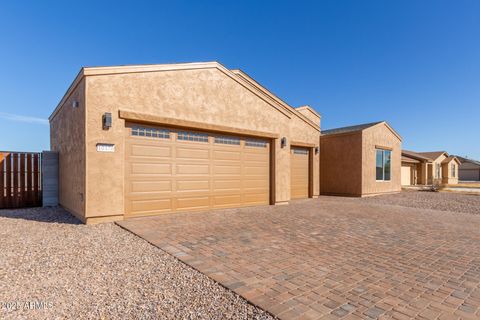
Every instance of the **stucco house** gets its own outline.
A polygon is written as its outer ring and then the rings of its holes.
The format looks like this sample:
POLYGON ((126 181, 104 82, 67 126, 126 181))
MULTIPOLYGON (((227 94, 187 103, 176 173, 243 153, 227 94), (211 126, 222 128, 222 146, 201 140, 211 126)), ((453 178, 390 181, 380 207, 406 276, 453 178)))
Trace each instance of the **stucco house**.
POLYGON ((459 167, 459 180, 462 181, 474 181, 476 182, 480 181, 480 161, 478 161, 471 159, 458 156, 456 156, 459 160, 461 163, 459 167))
POLYGON ((427 184, 432 184, 436 182, 443 184, 458 184, 458 169, 461 162, 455 156, 451 156, 445 151, 436 151, 434 152, 419 152, 419 154, 432 160, 432 164, 429 164, 427 174, 427 184))
POLYGON ((401 149, 402 140, 399 134, 385 121, 332 129, 322 131, 320 143, 321 165, 320 179, 321 193, 327 195, 364 196, 375 195, 385 193, 392 193, 401 191, 401 149))
POLYGON ((429 165, 431 165, 433 161, 429 158, 413 151, 402 150, 401 177, 401 182, 402 186, 428 185, 428 175, 429 165))
MULTIPOLYGON (((92 223, 181 211, 207 211, 211 209, 260 205, 286 204, 292 199, 318 197, 320 191, 319 168, 320 115, 307 105, 297 108, 290 106, 240 70, 229 70, 217 62, 82 68, 50 117, 51 149, 59 153, 59 203, 85 223, 92 223)), ((399 143, 395 143, 392 148, 399 149, 399 143)))
POLYGON ((459 159, 454 156, 450 156, 446 151, 424 152, 415 152, 406 150, 402 150, 402 186, 417 185, 448 184, 458 184, 458 175, 460 163, 459 159))

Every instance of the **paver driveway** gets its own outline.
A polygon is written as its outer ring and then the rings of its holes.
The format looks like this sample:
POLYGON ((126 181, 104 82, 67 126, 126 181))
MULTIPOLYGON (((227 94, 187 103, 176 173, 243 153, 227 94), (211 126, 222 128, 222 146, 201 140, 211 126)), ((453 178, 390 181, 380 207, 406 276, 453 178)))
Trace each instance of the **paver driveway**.
POLYGON ((183 213, 123 221, 119 224, 202 272, 280 318, 289 319, 338 319, 392 318, 397 319, 480 319, 480 216, 364 203, 354 199, 323 197, 318 199, 293 202, 287 206, 275 206, 235 209, 202 213, 183 213))

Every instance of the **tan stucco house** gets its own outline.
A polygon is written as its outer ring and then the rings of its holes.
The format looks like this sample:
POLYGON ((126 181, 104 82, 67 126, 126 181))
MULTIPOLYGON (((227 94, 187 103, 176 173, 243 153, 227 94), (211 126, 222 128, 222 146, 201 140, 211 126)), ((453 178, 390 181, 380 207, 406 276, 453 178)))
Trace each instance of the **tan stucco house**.
MULTIPOLYGON (((240 70, 230 70, 216 62, 177 64, 82 68, 50 117, 51 149, 59 153, 59 203, 85 223, 91 223, 181 211, 206 211, 210 209, 287 203, 292 199, 318 197, 320 191, 319 168, 320 115, 308 106, 297 108, 290 106, 240 70)), ((389 139, 377 143, 392 149, 395 164, 400 139, 389 139)), ((394 189, 391 182, 382 184, 389 187, 368 189, 368 193, 394 189)), ((375 135, 377 131, 386 130, 379 126, 366 131, 366 135, 375 135)), ((392 170, 392 181, 397 181, 397 173, 392 170)), ((366 155, 374 162, 375 154, 366 155)), ((385 131, 387 136, 396 136, 392 133, 385 131)), ((371 138, 365 137, 366 144, 371 138)))
POLYGON ((461 163, 459 167, 459 180, 462 181, 472 181, 476 182, 480 181, 480 161, 475 160, 458 156, 457 157, 461 163))
POLYGON ((458 184, 458 173, 460 162, 458 158, 454 156, 450 156, 447 152, 443 151, 427 152, 416 152, 404 150, 402 152, 402 185, 406 186, 411 185, 454 184, 458 184), (412 160, 417 160, 418 162, 413 165, 412 160))
POLYGON ((431 165, 433 161, 429 158, 413 151, 406 150, 402 150, 402 161, 401 176, 402 186, 428 185, 428 175, 429 165, 431 165))
POLYGON ((385 193, 392 193, 401 191, 401 146, 402 140, 399 134, 385 121, 345 127, 322 131, 320 152, 321 156, 320 162, 321 166, 321 193, 327 195, 362 196, 375 195, 385 193))

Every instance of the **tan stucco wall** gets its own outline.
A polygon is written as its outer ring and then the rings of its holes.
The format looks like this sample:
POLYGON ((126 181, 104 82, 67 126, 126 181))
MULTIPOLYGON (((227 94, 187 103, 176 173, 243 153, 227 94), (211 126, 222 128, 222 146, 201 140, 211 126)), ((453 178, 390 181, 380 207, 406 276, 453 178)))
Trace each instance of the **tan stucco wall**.
POLYGON ((443 172, 442 183, 445 184, 458 184, 459 178, 459 164, 453 159, 447 163, 442 164, 442 174, 443 172), (455 163, 455 176, 452 175, 451 165, 455 163))
POLYGON ((309 106, 304 106, 296 108, 297 111, 315 124, 320 125, 320 121, 321 119, 318 113, 309 106))
POLYGON ((50 138, 51 150, 59 153, 59 204, 64 207, 83 221, 85 216, 84 204, 85 188, 85 81, 80 81, 77 86, 73 89, 69 95, 65 97, 64 102, 50 120, 50 138), (79 101, 78 109, 72 106, 73 101, 79 101))
POLYGON ((366 195, 382 193, 397 192, 401 191, 401 140, 385 125, 377 125, 363 131, 362 138, 363 144, 362 161, 363 167, 362 190, 362 195, 366 195), (391 181, 376 181, 376 146, 391 149, 392 153, 391 174, 391 181))
POLYGON ((356 132, 348 134, 327 136, 322 136, 320 140, 321 147, 320 148, 321 159, 320 164, 321 193, 328 195, 337 195, 358 196, 362 195, 362 136, 361 132, 356 132))
MULTIPOLYGON (((216 68, 199 69, 86 76, 87 100, 86 165, 87 169, 86 180, 86 217, 122 216, 124 212, 123 190, 124 186, 124 132, 125 120, 119 118, 118 114, 119 110, 127 110, 166 117, 252 130, 276 133, 281 137, 286 137, 289 143, 287 148, 280 148, 280 139, 276 139, 275 154, 275 188, 276 202, 290 201, 290 141, 299 141, 319 145, 319 131, 308 125, 292 112, 282 113, 251 90, 235 81, 232 77, 216 68), (114 153, 100 153, 96 151, 96 143, 114 143, 116 148, 114 153), (112 113, 113 127, 108 130, 102 130, 102 115, 106 112, 112 113)), ((313 167, 317 169, 314 179, 314 195, 318 195, 319 185, 318 176, 319 156, 315 154, 313 167)))

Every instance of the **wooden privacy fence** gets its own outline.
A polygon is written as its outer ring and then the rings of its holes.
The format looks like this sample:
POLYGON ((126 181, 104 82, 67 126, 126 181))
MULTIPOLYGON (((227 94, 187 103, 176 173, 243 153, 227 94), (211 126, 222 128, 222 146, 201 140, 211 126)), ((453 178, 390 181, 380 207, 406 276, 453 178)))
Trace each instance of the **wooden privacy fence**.
POLYGON ((33 207, 42 205, 42 187, 41 164, 42 158, 40 153, 10 152, 4 152, 0 151, 0 209, 7 208, 33 207))

